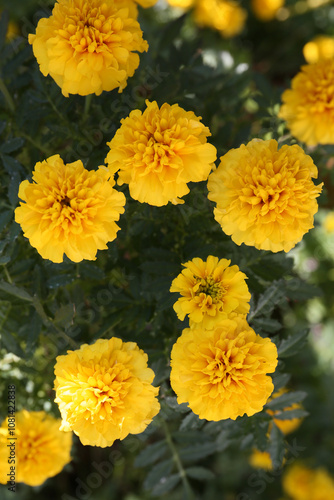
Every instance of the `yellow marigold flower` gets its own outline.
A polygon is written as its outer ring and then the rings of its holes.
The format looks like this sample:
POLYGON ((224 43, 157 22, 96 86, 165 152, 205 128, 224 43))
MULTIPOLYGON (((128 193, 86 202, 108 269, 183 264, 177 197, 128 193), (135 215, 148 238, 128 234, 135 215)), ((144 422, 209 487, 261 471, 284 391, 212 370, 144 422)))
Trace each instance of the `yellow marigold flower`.
POLYGON ((333 233, 334 231, 334 212, 329 212, 325 218, 322 224, 324 229, 327 233, 333 233))
POLYGON ((282 482, 284 491, 294 500, 332 500, 334 497, 334 481, 325 468, 311 469, 301 464, 296 463, 289 468, 284 475, 282 482))
POLYGON ((37 26, 35 35, 29 34, 29 42, 33 47, 33 51, 41 70, 44 76, 50 75, 60 87, 64 96, 71 94, 89 95, 94 93, 98 95, 105 91, 110 91, 116 88, 121 92, 127 84, 127 78, 133 75, 139 64, 139 56, 136 52, 148 51, 148 44, 142 37, 142 32, 137 21, 137 10, 135 4, 128 0, 59 0, 55 5, 50 17, 41 19, 37 26))
POLYGON ((167 0, 168 4, 172 6, 172 7, 176 7, 181 8, 188 9, 190 8, 195 4, 196 0, 167 0))
POLYGON ((61 429, 67 431, 72 429, 84 445, 98 446, 103 447, 111 446, 116 439, 123 439, 130 433, 135 434, 143 432, 159 411, 160 406, 156 398, 159 389, 153 386, 154 373, 147 365, 148 356, 133 342, 123 342, 118 338, 114 337, 110 339, 100 339, 92 345, 83 344, 79 350, 68 351, 67 355, 58 356, 55 371, 56 378, 55 382, 56 398, 63 420, 61 429))
POLYGON ((334 37, 321 35, 315 37, 304 46, 303 50, 303 54, 306 61, 311 64, 316 63, 321 60, 334 59, 334 37))
POLYGON ((285 4, 285 0, 251 0, 251 6, 254 13, 256 17, 262 21, 269 21, 275 18, 276 14, 280 8, 285 4))
POLYGON ((59 155, 55 155, 42 162, 38 162, 33 173, 33 183, 26 180, 20 184, 19 197, 23 202, 15 211, 15 219, 21 226, 31 245, 36 248, 42 257, 57 263, 62 262, 64 252, 73 262, 79 262, 84 259, 95 260, 97 249, 107 249, 106 243, 115 239, 119 228, 115 222, 124 211, 125 196, 113 189, 115 182, 110 176, 108 169, 103 166, 96 171, 89 171, 84 168, 81 161, 65 164, 59 155))
POLYGON ((210 27, 219 31, 223 37, 228 38, 232 37, 240 33, 243 29, 246 20, 247 14, 246 10, 240 7, 238 3, 232 0, 198 0, 195 5, 194 18, 196 23, 200 26, 210 27))
POLYGON ((282 104, 278 116, 287 122, 287 125, 294 137, 310 146, 314 146, 318 144, 334 144, 334 90, 333 86, 334 74, 334 58, 330 60, 322 60, 317 63, 302 66, 301 70, 292 80, 291 88, 284 91, 282 95, 282 104))
POLYGON ((121 126, 117 131, 114 137, 108 144, 110 150, 106 158, 110 170, 113 174, 118 171, 118 184, 128 183, 131 197, 141 202, 145 202, 157 206, 165 205, 170 201, 175 204, 184 202, 178 198, 183 196, 189 192, 187 182, 197 182, 206 180, 216 159, 216 148, 212 145, 207 143, 207 136, 211 135, 209 129, 200 122, 201 118, 196 116, 192 111, 186 111, 176 104, 171 106, 166 103, 159 108, 157 102, 147 102, 145 111, 133 110, 128 117, 121 120, 121 126))
POLYGON ((297 145, 290 146, 284 145, 279 151, 277 141, 254 139, 246 145, 231 150, 221 158, 221 162, 217 169, 210 175, 208 181, 209 199, 215 202, 214 216, 226 234, 230 235, 236 244, 244 243, 260 249, 276 252, 283 250, 287 252, 296 245, 313 226, 314 214, 318 211, 317 198, 321 192, 322 184, 315 186, 311 179, 317 177, 318 171, 311 158, 297 145))
POLYGON ((265 374, 274 372, 277 364, 277 350, 275 344, 268 338, 262 338, 254 332, 245 319, 236 316, 233 320, 229 319, 222 320, 211 331, 203 328, 185 329, 172 348, 171 359, 171 385, 177 396, 178 404, 187 403, 194 413, 203 419, 217 421, 230 418, 234 420, 245 413, 249 416, 261 411, 273 389, 272 379, 265 374))
POLYGON ((249 462, 252 467, 257 468, 258 468, 270 471, 273 470, 273 466, 270 454, 266 451, 261 451, 257 449, 254 449, 250 457, 249 458, 249 462))
POLYGON ((232 312, 239 314, 248 314, 250 307, 249 302, 251 297, 245 280, 247 276, 239 270, 237 265, 230 266, 231 261, 226 259, 219 260, 218 257, 208 256, 206 262, 199 258, 195 258, 182 265, 186 268, 173 280, 170 290, 172 292, 179 292, 182 296, 174 305, 174 309, 178 317, 181 321, 189 314, 190 327, 196 327, 211 328, 222 319, 226 319, 232 312))
POLYGON ((72 442, 72 434, 66 433, 59 430, 61 420, 53 417, 42 411, 31 411, 23 410, 15 413, 15 423, 14 427, 16 440, 11 441, 8 428, 10 420, 6 419, 2 424, 0 430, 0 483, 5 484, 10 480, 8 474, 10 470, 9 460, 11 449, 14 453, 15 459, 15 482, 22 482, 32 486, 37 486, 42 484, 45 480, 58 474, 71 459, 70 455, 72 442), (7 445, 15 443, 15 453, 13 448, 7 445))
MULTIPOLYGON (((285 435, 295 431, 301 424, 304 418, 280 419, 274 417, 283 413, 281 412, 303 409, 303 406, 299 403, 295 403, 287 407, 282 410, 274 410, 268 409, 266 410, 269 415, 274 416, 273 420, 276 425, 281 431, 285 435)), ((288 392, 286 388, 283 388, 273 394, 269 400, 270 401, 288 392)))
POLYGON ((156 4, 158 0, 135 0, 141 7, 146 8, 147 8, 151 7, 156 4))

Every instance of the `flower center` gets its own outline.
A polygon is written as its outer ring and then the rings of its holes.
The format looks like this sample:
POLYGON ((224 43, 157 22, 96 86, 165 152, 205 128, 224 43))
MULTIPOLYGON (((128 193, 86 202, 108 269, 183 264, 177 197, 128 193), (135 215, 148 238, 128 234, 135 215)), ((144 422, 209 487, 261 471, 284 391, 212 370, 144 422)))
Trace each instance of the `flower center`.
POLYGON ((199 285, 194 295, 199 295, 203 293, 210 296, 212 298, 212 302, 215 303, 219 302, 222 298, 228 291, 227 287, 223 285, 222 281, 216 281, 211 275, 206 278, 194 277, 199 285))
POLYGON ((61 203, 60 201, 62 207, 71 207, 70 200, 66 195, 61 201, 61 203))

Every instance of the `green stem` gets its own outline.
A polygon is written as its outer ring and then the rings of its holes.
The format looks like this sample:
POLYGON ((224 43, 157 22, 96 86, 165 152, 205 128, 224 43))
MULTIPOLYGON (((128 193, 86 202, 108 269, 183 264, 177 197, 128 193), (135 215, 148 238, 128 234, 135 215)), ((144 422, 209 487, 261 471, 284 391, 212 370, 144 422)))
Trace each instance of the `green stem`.
POLYGON ((14 102, 4 82, 2 78, 0 76, 0 90, 4 96, 9 108, 13 112, 15 111, 15 107, 14 102))
POLYGON ((89 110, 91 105, 93 94, 90 94, 86 96, 85 99, 84 109, 82 121, 83 125, 85 123, 88 117, 89 110))
POLYGON ((177 468, 181 478, 184 487, 185 493, 185 500, 194 500, 195 498, 193 491, 190 485, 185 471, 176 447, 175 446, 170 432, 167 424, 164 420, 160 420, 162 421, 162 426, 164 430, 166 437, 167 444, 168 444, 171 451, 174 462, 177 468))

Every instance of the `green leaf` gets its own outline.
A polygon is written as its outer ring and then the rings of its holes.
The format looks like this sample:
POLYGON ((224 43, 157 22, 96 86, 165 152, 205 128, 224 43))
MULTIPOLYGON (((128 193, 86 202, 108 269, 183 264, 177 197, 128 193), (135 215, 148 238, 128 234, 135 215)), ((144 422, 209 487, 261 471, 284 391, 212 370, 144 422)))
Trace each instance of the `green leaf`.
POLYGON ((165 494, 175 488, 180 481, 181 481, 181 477, 179 473, 175 474, 173 474, 167 477, 162 477, 159 482, 152 490, 152 495, 161 497, 160 496, 165 494))
POLYGON ((184 413, 189 411, 189 407, 187 403, 178 404, 177 401, 178 400, 174 397, 167 397, 166 396, 165 401, 170 408, 179 413, 184 413))
POLYGON ((295 301, 304 301, 316 297, 320 296, 323 294, 321 289, 313 284, 304 281, 298 278, 294 278, 287 281, 286 284, 286 296, 295 301))
POLYGON ((15 137, 6 141, 0 148, 0 152, 3 153, 8 154, 13 152, 16 151, 22 147, 25 142, 25 139, 19 137, 15 137))
POLYGON ((274 392, 276 392, 287 385, 291 377, 291 375, 286 373, 278 373, 273 376, 273 381, 275 389, 274 392))
POLYGON ((203 426, 205 422, 204 420, 200 419, 197 415, 192 412, 187 415, 184 418, 180 426, 180 431, 190 430, 197 429, 203 426))
POLYGON ((8 352, 11 352, 23 359, 25 355, 24 352, 17 341, 12 334, 6 331, 2 328, 0 336, 1 341, 0 344, 1 347, 4 346, 8 352))
POLYGON ((304 330, 285 339, 282 339, 278 347, 278 356, 281 358, 288 357, 294 355, 301 350, 304 346, 307 340, 308 334, 309 334, 308 330, 304 330))
POLYGON ((252 326, 256 332, 260 331, 260 330, 265 332, 268 333, 274 333, 281 329, 283 327, 282 326, 277 320, 269 318, 256 318, 252 320, 252 326))
POLYGON ((172 471, 174 462, 173 463, 172 457, 159 463, 153 466, 150 470, 144 481, 143 485, 146 490, 150 490, 159 485, 163 479, 163 482, 172 471))
POLYGON ((206 468, 198 466, 194 467, 196 466, 185 469, 186 474, 190 477, 199 480, 211 480, 215 478, 215 476, 212 471, 206 468))
POLYGON ((199 460, 204 458, 216 452, 216 444, 213 442, 208 442, 204 443, 198 444, 183 448, 179 450, 179 454, 182 461, 187 462, 191 462, 199 460))
POLYGON ((282 433, 273 421, 273 424, 270 433, 270 444, 268 449, 272 462, 274 470, 280 468, 282 465, 285 453, 284 438, 282 433))
POLYGON ((274 418, 276 419, 283 420, 291 420, 297 418, 302 418, 308 416, 309 414, 306 410, 300 409, 293 409, 295 410, 291 410, 280 412, 282 413, 275 414, 274 418))
POLYGON ((290 391, 283 394, 273 399, 266 404, 265 408, 273 410, 281 410, 290 406, 295 403, 301 402, 307 395, 307 393, 303 391, 290 391))
POLYGON ((270 287, 268 287, 265 293, 261 294, 257 303, 255 310, 249 313, 248 317, 248 321, 251 322, 253 318, 260 316, 269 316, 272 312, 276 306, 282 304, 286 300, 285 298, 284 281, 274 281, 270 287))
POLYGON ((6 225, 10 222, 13 217, 13 211, 11 210, 6 210, 0 213, 0 232, 4 229, 6 225))
POLYGON ((61 306, 56 312, 54 318, 54 324, 61 327, 65 327, 73 320, 74 314, 74 304, 68 304, 61 306))
POLYGON ((0 281, 0 290, 1 290, 9 294, 26 301, 33 301, 33 297, 27 292, 25 290, 14 285, 3 281, 0 281))
POLYGON ((16 206, 18 202, 18 196, 19 186, 21 182, 21 177, 19 173, 18 172, 14 172, 11 177, 11 178, 8 190, 8 197, 11 204, 11 205, 16 206))
POLYGON ((165 440, 163 440, 156 443, 149 445, 138 454, 133 464, 137 467, 145 467, 152 464, 164 456, 168 449, 165 440))

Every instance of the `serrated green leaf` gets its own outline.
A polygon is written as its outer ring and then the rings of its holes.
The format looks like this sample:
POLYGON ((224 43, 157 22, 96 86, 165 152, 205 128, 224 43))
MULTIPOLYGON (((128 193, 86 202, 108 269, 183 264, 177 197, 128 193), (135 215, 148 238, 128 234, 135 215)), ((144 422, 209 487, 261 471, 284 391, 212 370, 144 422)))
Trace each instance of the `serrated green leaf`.
POLYGON ((146 490, 151 490, 160 483, 161 479, 167 478, 171 472, 173 468, 173 462, 174 464, 172 457, 159 463, 153 466, 150 470, 144 481, 143 485, 146 490))
POLYGON ((282 328, 282 326, 277 320, 269 318, 254 318, 252 321, 252 327, 253 327, 255 331, 261 330, 267 333, 274 333, 278 331, 282 328))
POLYGON ((285 373, 282 374, 275 374, 273 377, 273 381, 275 389, 274 392, 276 392, 287 385, 292 375, 285 373))
POLYGON ((179 450, 179 454, 182 461, 187 462, 193 462, 199 460, 208 456, 216 452, 216 444, 213 442, 208 442, 204 443, 198 444, 183 448, 179 450))
POLYGON ((189 407, 187 403, 178 404, 177 401, 178 400, 174 397, 167 397, 166 396, 165 401, 169 407, 179 413, 185 413, 189 411, 190 411, 189 407))
POLYGON ((4 154, 8 154, 18 150, 19 149, 24 145, 25 141, 25 139, 19 137, 15 137, 15 138, 10 139, 3 143, 0 148, 0 152, 4 154))
POLYGON ((134 464, 137 467, 145 467, 152 464, 164 456, 168 449, 166 442, 163 440, 156 443, 149 445, 138 454, 135 459, 134 464))
POLYGON ((319 296, 323 294, 321 289, 315 285, 304 281, 298 278, 294 278, 286 282, 286 296, 295 301, 303 301, 319 296))
POLYGON ((286 339, 283 339, 280 343, 278 347, 278 356, 281 358, 288 357, 294 355, 302 349, 306 342, 309 333, 308 330, 304 330, 296 334, 292 335, 286 339))
POLYGON ((64 274, 59 274, 61 275, 52 276, 52 277, 48 279, 46 283, 47 287, 52 289, 61 287, 69 284, 73 282, 76 278, 74 275, 64 274))
POLYGON ((199 466, 198 467, 194 467, 186 468, 185 471, 187 475, 188 476, 195 479, 202 480, 210 480, 214 479, 215 476, 212 471, 206 468, 199 466))
POLYGON ((308 416, 309 414, 306 410, 300 409, 296 409, 292 410, 284 411, 283 412, 275 414, 274 418, 276 419, 283 420, 291 420, 297 418, 302 418, 308 416))
POLYGON ((0 213, 0 232, 3 230, 6 225, 10 222, 13 217, 13 211, 11 210, 6 210, 0 213))
POLYGON ((74 310, 74 305, 72 304, 68 304, 61 306, 56 312, 54 318, 54 323, 58 326, 62 327, 66 327, 73 319, 75 311, 74 310))
POLYGON ((250 312, 248 316, 248 321, 251 322, 255 317, 262 316, 269 316, 276 306, 282 304, 286 300, 285 297, 284 281, 275 281, 259 298, 255 310, 250 312))
POLYGON ((159 482, 151 491, 152 495, 160 497, 161 496, 174 489, 181 480, 181 477, 179 473, 165 477, 165 476, 161 478, 159 482))
POLYGON ((284 437, 282 433, 273 421, 270 433, 270 443, 268 449, 274 469, 279 469, 282 465, 285 453, 284 437))
POLYGON ((17 172, 22 174, 26 173, 23 167, 18 160, 8 155, 2 153, 1 157, 4 167, 8 174, 12 176, 13 172, 17 172))
POLYGON ((198 429, 202 427, 204 425, 205 421, 201 419, 195 414, 192 412, 187 415, 184 418, 180 426, 179 430, 181 431, 198 429))
POLYGON ((7 351, 12 353, 20 357, 20 358, 24 358, 24 352, 20 346, 16 338, 10 333, 6 331, 2 328, 0 336, 0 345, 1 347, 5 347, 7 351))
POLYGON ((0 290, 1 290, 11 295, 26 301, 33 301, 33 297, 27 292, 25 290, 14 285, 3 281, 0 281, 0 290))
POLYGON ((11 204, 11 205, 16 206, 18 202, 18 196, 19 186, 21 182, 21 177, 19 173, 18 172, 14 172, 11 177, 8 190, 8 198, 11 204))
POLYGON ((283 394, 273 399, 266 404, 265 408, 272 410, 281 410, 290 406, 295 403, 298 403, 305 399, 307 393, 303 391, 290 391, 283 394))

